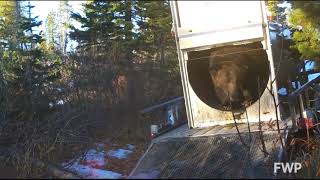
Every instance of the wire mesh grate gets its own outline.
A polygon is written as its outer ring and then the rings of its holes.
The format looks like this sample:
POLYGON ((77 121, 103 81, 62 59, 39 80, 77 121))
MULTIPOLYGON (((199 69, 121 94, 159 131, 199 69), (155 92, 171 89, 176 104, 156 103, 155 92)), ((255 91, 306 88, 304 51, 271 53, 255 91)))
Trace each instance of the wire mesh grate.
MULTIPOLYGON (((264 134, 265 143, 270 156, 265 157, 264 153, 261 150, 261 142, 259 138, 259 132, 251 133, 252 138, 250 151, 240 142, 237 134, 227 135, 220 135, 205 137, 187 137, 171 139, 165 142, 160 142, 153 144, 150 150, 143 159, 133 174, 133 177, 139 177, 139 174, 157 171, 158 173, 156 178, 240 178, 273 178, 272 163, 278 150, 274 147, 274 141, 277 139, 278 133, 272 133, 264 134)), ((249 133, 243 133, 242 136, 244 140, 248 145, 249 141, 249 133)))

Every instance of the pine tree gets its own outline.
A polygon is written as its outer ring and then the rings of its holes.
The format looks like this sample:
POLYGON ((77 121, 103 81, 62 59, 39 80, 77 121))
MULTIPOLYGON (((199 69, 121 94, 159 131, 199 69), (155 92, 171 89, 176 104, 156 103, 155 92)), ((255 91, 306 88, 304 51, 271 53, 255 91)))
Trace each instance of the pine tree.
POLYGON ((296 30, 293 35, 293 40, 295 43, 294 47, 302 54, 301 59, 309 59, 313 60, 320 61, 320 18, 319 14, 320 10, 320 4, 316 1, 293 1, 293 9, 290 15, 289 20, 291 24, 296 30))
POLYGON ((37 111, 40 106, 35 104, 34 108, 32 104, 40 102, 42 105, 50 102, 41 102, 40 99, 45 99, 50 100, 45 96, 48 96, 48 85, 56 80, 59 76, 59 72, 57 66, 61 65, 61 59, 56 53, 53 48, 48 50, 40 46, 45 40, 39 34, 35 34, 33 31, 34 28, 40 26, 42 22, 41 21, 37 21, 37 17, 32 17, 31 11, 34 6, 32 6, 29 3, 26 7, 27 11, 27 17, 22 16, 23 20, 21 27, 24 33, 26 31, 23 41, 25 48, 23 49, 22 60, 18 62, 21 65, 16 68, 16 83, 20 84, 21 88, 25 90, 24 91, 25 95, 29 97, 27 103, 31 104, 32 111, 37 111))
POLYGON ((0 38, 4 43, 0 52, 0 119, 2 123, 2 132, 1 136, 6 139, 6 144, 8 147, 15 146, 19 147, 19 154, 15 154, 12 158, 12 163, 27 165, 31 162, 23 162, 32 157, 27 154, 33 154, 39 157, 40 149, 34 150, 38 147, 34 141, 35 131, 37 135, 45 134, 45 132, 41 132, 45 118, 49 111, 48 103, 53 100, 50 94, 51 86, 59 77, 59 67, 61 63, 60 57, 54 53, 48 52, 39 45, 44 42, 40 35, 34 32, 34 28, 40 26, 41 22, 37 20, 37 17, 33 17, 32 12, 33 7, 28 3, 17 1, 11 1, 4 4, 7 6, 0 6, 0 11, 3 15, 0 34, 0 38), (35 146, 32 149, 28 148, 29 145, 35 146), (20 156, 26 157, 23 160, 18 157, 20 156))
POLYGON ((277 16, 277 5, 279 2, 280 1, 276 1, 272 0, 274 1, 266 1, 266 4, 269 11, 270 11, 272 16, 275 17, 277 16))
POLYGON ((18 48, 18 33, 19 29, 18 25, 20 20, 20 2, 18 1, 0 1, 0 21, 1 25, 0 32, 0 42, 2 46, 2 48, 8 48, 11 50, 17 48, 18 48))
POLYGON ((67 1, 61 1, 60 0, 58 9, 56 11, 52 11, 47 15, 46 22, 46 39, 47 45, 54 46, 61 54, 66 55, 68 40, 68 28, 69 30, 71 8, 67 1))
POLYGON ((140 29, 141 34, 140 37, 140 41, 142 41, 144 46, 143 49, 147 49, 150 54, 156 54, 161 64, 165 64, 165 51, 169 49, 174 49, 175 42, 170 33, 171 27, 171 21, 172 21, 169 3, 169 1, 139 1, 139 9, 138 14, 140 18, 138 22, 140 29))
POLYGON ((68 40, 67 36, 68 24, 69 24, 71 8, 67 1, 60 1, 57 15, 58 17, 58 23, 59 35, 58 33, 59 44, 58 48, 65 56, 68 40))
POLYGON ((74 13, 71 14, 71 18, 81 23, 84 30, 80 29, 76 29, 75 27, 71 26, 70 38, 77 41, 79 44, 79 48, 82 50, 91 49, 91 55, 94 56, 100 52, 105 52, 109 50, 110 44, 110 38, 112 37, 114 28, 114 24, 112 21, 114 15, 110 11, 111 6, 109 2, 99 1, 88 1, 84 6, 84 12, 85 16, 81 16, 80 14, 74 13))
POLYGON ((46 37, 46 41, 48 45, 54 45, 56 44, 56 40, 55 36, 57 32, 57 26, 55 22, 56 22, 55 16, 55 12, 54 11, 50 11, 46 19, 46 33, 45 31, 46 37))
POLYGON ((9 90, 8 91, 9 85, 9 81, 12 77, 11 69, 12 63, 16 58, 17 51, 18 45, 17 34, 17 30, 12 22, 16 22, 18 20, 17 13, 17 7, 19 2, 11 1, 0 1, 0 117, 1 125, 6 125, 8 121, 7 116, 8 104, 7 104, 9 100, 8 96, 9 90))

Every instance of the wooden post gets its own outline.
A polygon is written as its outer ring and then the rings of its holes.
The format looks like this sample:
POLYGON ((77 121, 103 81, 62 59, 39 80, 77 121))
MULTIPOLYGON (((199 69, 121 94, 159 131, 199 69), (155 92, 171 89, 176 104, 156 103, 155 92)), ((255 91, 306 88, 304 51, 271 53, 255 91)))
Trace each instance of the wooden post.
POLYGON ((295 105, 295 101, 291 99, 289 99, 289 102, 288 102, 290 114, 292 121, 292 128, 294 131, 297 127, 296 120, 296 114, 295 105))
POLYGON ((304 107, 303 101, 303 98, 301 94, 300 93, 298 97, 299 99, 299 110, 300 116, 302 119, 303 115, 304 107))
POLYGON ((306 89, 305 94, 306 108, 310 108, 311 104, 310 106, 310 100, 308 90, 307 91, 306 89))

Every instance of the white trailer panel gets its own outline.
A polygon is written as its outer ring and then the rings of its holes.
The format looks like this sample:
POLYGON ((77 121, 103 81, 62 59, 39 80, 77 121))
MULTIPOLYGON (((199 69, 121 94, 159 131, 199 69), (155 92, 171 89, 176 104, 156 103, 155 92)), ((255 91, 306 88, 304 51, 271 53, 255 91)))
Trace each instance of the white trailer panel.
POLYGON ((263 23, 263 19, 260 1, 178 1, 171 3, 175 6, 177 14, 177 33, 179 37, 180 47, 181 49, 185 49, 210 45, 214 44, 217 45, 227 43, 253 39, 256 40, 263 40, 264 36, 262 27, 263 23))

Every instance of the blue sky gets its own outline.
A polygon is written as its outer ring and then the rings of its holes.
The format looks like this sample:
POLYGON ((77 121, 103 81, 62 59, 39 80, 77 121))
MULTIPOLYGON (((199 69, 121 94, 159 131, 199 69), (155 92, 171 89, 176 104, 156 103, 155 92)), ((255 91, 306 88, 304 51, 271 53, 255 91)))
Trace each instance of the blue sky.
MULTIPOLYGON (((49 12, 57 10, 59 6, 59 2, 61 1, 31 1, 31 5, 35 6, 32 10, 33 16, 39 16, 38 20, 41 21, 42 21, 42 25, 37 29, 35 29, 33 30, 37 33, 41 31, 45 32, 45 24, 46 18, 49 13, 49 12)), ((83 7, 82 4, 87 2, 84 0, 80 1, 70 1, 68 2, 74 12, 81 13, 79 14, 84 15, 83 11, 82 10, 83 7)), ((69 51, 70 47, 71 43, 73 47, 76 47, 77 43, 77 42, 69 40, 67 51, 69 51)), ((71 24, 73 24, 76 28, 81 29, 81 24, 75 21, 72 21, 71 24)), ((138 25, 134 22, 135 28, 136 29, 137 29, 138 25)))
MULTIPOLYGON (((42 21, 42 25, 38 28, 40 29, 33 29, 37 32, 42 31, 40 30, 45 31, 45 24, 46 18, 50 11, 55 11, 58 9, 59 3, 61 1, 31 1, 31 4, 36 7, 34 7, 32 12, 33 14, 33 16, 39 16, 38 20, 42 21)), ((84 0, 80 1, 69 1, 69 4, 73 10, 73 12, 79 12, 77 13, 83 14, 82 11, 82 6, 81 4, 87 2, 84 0)), ((290 8, 291 6, 291 4, 285 1, 284 3, 277 5, 280 7, 285 7, 290 8)), ((75 27, 80 28, 80 24, 74 21, 72 22, 71 22, 75 27)), ((74 48, 77 44, 76 42, 70 42, 69 44, 68 46, 70 46, 70 43, 71 43, 74 48)), ((66 48, 69 49, 69 48, 70 47, 66 48)))
MULTIPOLYGON (((47 15, 52 11, 56 11, 58 9, 59 3, 61 1, 31 1, 31 5, 35 6, 32 10, 33 16, 39 16, 37 20, 42 21, 42 25, 37 29, 34 29, 36 32, 45 31, 45 23, 47 15)), ((78 13, 82 14, 82 8, 81 4, 87 2, 82 0, 83 1, 69 1, 69 4, 74 12, 78 12, 78 13)), ((69 51, 71 43, 73 47, 74 47, 78 44, 74 41, 71 42, 69 41, 67 49, 67 51, 69 51)), ((74 21, 72 23, 75 27, 80 28, 80 24, 74 21)))
MULTIPOLYGON (((32 12, 34 16, 39 16, 38 20, 44 21, 41 27, 39 28, 42 30, 44 30, 45 26, 45 21, 47 16, 50 11, 54 11, 58 9, 58 6, 60 1, 31 1, 31 4, 36 7, 34 7, 32 12)), ((74 12, 81 12, 82 8, 81 4, 87 2, 85 1, 69 1, 69 3, 72 8, 74 12)))
POLYGON ((291 8, 292 7, 291 4, 286 1, 283 2, 283 3, 276 5, 279 7, 291 8))
MULTIPOLYGON (((53 10, 53 11, 57 10, 58 6, 60 1, 31 1, 31 4, 36 7, 33 8, 33 16, 39 16, 38 20, 40 20, 44 23, 39 27, 39 31, 42 30, 44 31, 45 29, 45 21, 47 16, 49 12, 53 10)), ((77 12, 80 13, 82 12, 82 8, 81 4, 87 2, 83 0, 81 1, 69 1, 69 3, 73 10, 73 12, 77 12)), ((280 7, 286 7, 290 9, 291 8, 291 4, 285 1, 284 3, 277 5, 280 7)), ((309 75, 309 80, 311 80, 320 75, 318 72, 317 74, 309 75)), ((306 65, 307 70, 310 69, 312 69, 314 65, 314 63, 311 63, 306 65)), ((72 23, 77 27, 80 28, 80 24, 78 24, 75 22, 72 23)), ((76 43, 74 42, 72 42, 72 43, 75 48, 76 43)))

